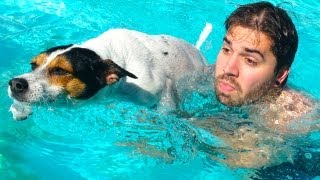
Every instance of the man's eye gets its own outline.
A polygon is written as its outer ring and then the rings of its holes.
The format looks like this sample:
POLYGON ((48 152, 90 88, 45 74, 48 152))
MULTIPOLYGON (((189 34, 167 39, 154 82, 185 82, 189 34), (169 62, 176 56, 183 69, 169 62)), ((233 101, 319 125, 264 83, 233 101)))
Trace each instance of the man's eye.
POLYGON ((247 63, 248 64, 252 66, 256 66, 257 64, 257 62, 249 58, 246 58, 245 60, 247 63))
POLYGON ((223 46, 222 51, 227 54, 228 53, 230 52, 230 49, 224 47, 223 46))
POLYGON ((33 71, 39 66, 35 63, 30 63, 31 67, 31 70, 33 71))
POLYGON ((50 74, 53 75, 66 75, 71 74, 69 72, 61 68, 57 67, 58 68, 54 68, 49 71, 50 74))

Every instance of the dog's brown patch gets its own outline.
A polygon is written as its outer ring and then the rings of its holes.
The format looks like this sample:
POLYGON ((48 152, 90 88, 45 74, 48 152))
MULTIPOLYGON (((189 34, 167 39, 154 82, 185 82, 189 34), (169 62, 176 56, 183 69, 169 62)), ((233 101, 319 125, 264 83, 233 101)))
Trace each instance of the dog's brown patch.
POLYGON ((42 53, 32 59, 31 63, 33 63, 37 65, 38 66, 42 65, 45 61, 47 57, 47 54, 46 53, 42 53))
POLYGON ((70 97, 79 97, 83 93, 86 88, 86 86, 83 82, 76 78, 74 78, 68 82, 66 86, 66 90, 68 93, 70 97))
POLYGON ((57 56, 56 58, 52 60, 53 61, 48 64, 48 71, 49 81, 51 85, 62 87, 67 93, 70 97, 77 97, 81 95, 85 90, 86 86, 80 79, 76 78, 73 74, 73 68, 71 64, 66 57, 62 56, 57 56), (63 70, 67 73, 60 74, 56 74, 52 73, 49 73, 53 71, 58 68, 63 70))
POLYGON ((59 55, 53 59, 48 65, 48 70, 50 71, 52 69, 56 68, 60 68, 70 73, 71 75, 73 72, 73 68, 71 64, 67 58, 61 55, 59 55))

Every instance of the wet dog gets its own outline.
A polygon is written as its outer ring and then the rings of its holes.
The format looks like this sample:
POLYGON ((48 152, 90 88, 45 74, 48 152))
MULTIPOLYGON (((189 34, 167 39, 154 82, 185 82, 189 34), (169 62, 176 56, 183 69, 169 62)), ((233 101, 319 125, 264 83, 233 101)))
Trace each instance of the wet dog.
POLYGON ((111 29, 99 36, 89 40, 81 44, 74 44, 54 47, 42 52, 31 61, 31 72, 17 76, 9 81, 9 96, 14 99, 15 103, 11 106, 11 110, 15 119, 25 119, 30 113, 30 109, 24 107, 20 104, 32 104, 45 101, 46 102, 55 100, 61 96, 77 99, 89 99, 103 89, 105 97, 114 94, 120 94, 135 102, 151 107, 167 106, 172 107, 176 107, 175 96, 175 81, 188 72, 198 70, 202 70, 206 61, 197 48, 182 40, 166 35, 148 35, 144 33, 125 29, 111 29))

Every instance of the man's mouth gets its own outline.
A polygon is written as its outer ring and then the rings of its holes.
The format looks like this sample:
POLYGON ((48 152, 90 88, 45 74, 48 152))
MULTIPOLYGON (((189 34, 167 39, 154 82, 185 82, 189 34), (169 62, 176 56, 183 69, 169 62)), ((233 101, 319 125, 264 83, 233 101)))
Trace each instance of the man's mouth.
POLYGON ((222 80, 223 81, 218 81, 218 88, 220 92, 225 92, 225 93, 233 91, 236 89, 231 83, 227 82, 222 80))

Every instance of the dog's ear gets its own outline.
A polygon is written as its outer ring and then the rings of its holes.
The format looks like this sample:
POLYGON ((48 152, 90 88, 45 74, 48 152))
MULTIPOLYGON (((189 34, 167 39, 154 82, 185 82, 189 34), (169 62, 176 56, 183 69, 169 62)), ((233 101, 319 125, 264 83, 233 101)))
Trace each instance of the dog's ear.
POLYGON ((104 61, 106 65, 106 70, 105 81, 107 85, 110 85, 115 83, 121 78, 127 76, 136 79, 138 78, 133 74, 127 71, 119 66, 111 60, 109 59, 106 60, 104 60, 104 61))

